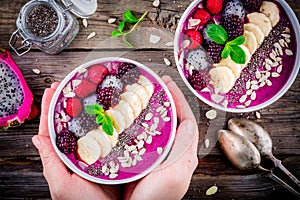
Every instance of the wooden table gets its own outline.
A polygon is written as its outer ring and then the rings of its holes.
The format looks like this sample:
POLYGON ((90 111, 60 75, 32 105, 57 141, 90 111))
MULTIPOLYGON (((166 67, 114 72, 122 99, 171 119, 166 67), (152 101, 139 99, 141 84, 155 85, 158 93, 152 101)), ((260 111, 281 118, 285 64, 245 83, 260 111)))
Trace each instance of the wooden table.
MULTIPOLYGON (((193 110, 198 122, 200 135, 198 155, 199 155, 199 165, 194 174, 189 189, 184 198, 185 199, 275 199, 280 196, 290 200, 294 198, 287 190, 260 172, 243 172, 238 170, 228 162, 215 143, 215 132, 216 126, 223 127, 225 121, 234 116, 241 116, 248 117, 261 124, 270 132, 274 145, 274 153, 290 171, 300 179, 300 75, 287 93, 275 103, 259 111, 263 118, 257 119, 254 113, 235 114, 219 112, 220 120, 210 122, 205 116, 205 112, 212 108, 197 99, 189 90, 181 79, 176 69, 172 48, 164 44, 173 40, 174 32, 181 15, 193 0, 162 0, 159 8, 154 8, 151 0, 138 1, 126 0, 119 1, 113 0, 104 0, 99 3, 97 11, 88 21, 89 25, 87 29, 81 25, 78 35, 68 48, 58 55, 47 55, 35 49, 21 58, 14 53, 11 54, 20 67, 35 97, 35 104, 40 108, 41 100, 44 89, 50 86, 51 82, 60 81, 73 69, 82 63, 95 58, 110 56, 121 56, 136 60, 147 65, 160 75, 170 75, 176 82, 185 94, 193 110), (135 15, 139 16, 146 11, 149 11, 148 15, 135 32, 129 38, 138 49, 130 49, 122 43, 121 39, 111 38, 110 33, 117 28, 116 24, 108 24, 107 19, 115 17, 119 23, 121 14, 128 9, 131 9, 135 15), (149 44, 149 33, 160 35, 163 39, 157 44, 149 44), (205 191, 212 185, 218 185, 218 192, 212 196, 206 196, 205 191), (202 148, 203 142, 206 137, 210 138, 210 144, 213 148, 202 148), (93 31, 97 33, 96 37, 86 41, 87 36, 93 31), (167 58, 173 62, 171 66, 166 66, 162 58, 167 58), (31 70, 37 68, 42 73, 38 75, 31 70)), ((41 199, 50 198, 48 186, 43 176, 41 160, 37 151, 31 141, 32 136, 38 133, 39 117, 16 128, 12 128, 6 131, 0 130, 0 199, 37 198, 41 199)), ((21 8, 27 1, 23 0, 1 0, 0 13, 0 47, 9 49, 8 42, 10 36, 16 28, 15 21, 21 8)), ((293 0, 287 1, 300 19, 300 4, 293 0)))

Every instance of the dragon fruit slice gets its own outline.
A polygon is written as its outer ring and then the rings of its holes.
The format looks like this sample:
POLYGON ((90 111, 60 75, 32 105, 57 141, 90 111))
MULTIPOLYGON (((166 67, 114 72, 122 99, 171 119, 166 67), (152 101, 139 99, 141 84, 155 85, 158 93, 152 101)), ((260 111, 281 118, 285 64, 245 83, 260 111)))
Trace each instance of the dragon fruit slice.
POLYGON ((33 104, 33 95, 30 90, 20 70, 16 64, 12 59, 9 52, 4 51, 0 49, 0 127, 6 128, 19 125, 31 116, 32 108, 36 108, 33 104))

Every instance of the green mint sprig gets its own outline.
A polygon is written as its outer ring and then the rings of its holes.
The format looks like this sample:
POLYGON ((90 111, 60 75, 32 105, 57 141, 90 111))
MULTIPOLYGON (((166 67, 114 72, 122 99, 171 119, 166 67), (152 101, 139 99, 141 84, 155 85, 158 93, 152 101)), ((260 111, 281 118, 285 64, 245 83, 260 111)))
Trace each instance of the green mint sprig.
POLYGON ((98 104, 89 104, 91 105, 86 105, 85 110, 88 114, 95 115, 96 115, 96 123, 98 124, 102 124, 102 127, 104 131, 107 135, 113 135, 113 125, 112 121, 109 116, 105 113, 103 108, 98 104))
POLYGON ((239 45, 243 44, 245 41, 245 37, 243 36, 239 36, 233 40, 229 41, 228 40, 228 34, 224 28, 222 26, 214 24, 210 24, 206 29, 206 32, 210 39, 214 42, 218 44, 225 44, 225 46, 223 50, 222 51, 221 56, 224 60, 230 56, 233 61, 238 64, 245 64, 246 60, 246 55, 242 48, 239 45))
POLYGON ((128 40, 127 42, 126 36, 135 30, 136 26, 142 21, 147 14, 149 12, 146 12, 139 18, 134 17, 130 10, 129 9, 123 14, 123 18, 124 20, 120 22, 118 26, 118 30, 115 30, 111 33, 113 37, 117 37, 122 36, 123 42, 128 46, 132 48, 134 48, 134 47, 128 40), (130 30, 123 32, 125 25, 125 23, 134 24, 131 28, 130 30))

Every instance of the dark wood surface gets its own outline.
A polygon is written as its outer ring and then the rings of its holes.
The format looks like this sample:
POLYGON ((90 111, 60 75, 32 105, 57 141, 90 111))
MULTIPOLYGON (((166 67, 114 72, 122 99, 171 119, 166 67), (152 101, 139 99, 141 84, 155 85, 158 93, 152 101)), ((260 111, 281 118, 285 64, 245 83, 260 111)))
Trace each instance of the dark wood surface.
MULTIPOLYGON (((170 75, 176 82, 185 94, 195 114, 199 127, 200 135, 198 152, 199 158, 199 165, 195 172, 189 189, 183 199, 277 199, 281 197, 288 199, 295 199, 288 191, 261 172, 256 171, 250 172, 239 171, 228 162, 215 143, 215 132, 216 126, 223 127, 226 121, 233 116, 241 116, 248 117, 261 124, 270 132, 274 145, 274 155, 283 161, 284 165, 300 179, 300 75, 286 94, 275 103, 259 111, 263 117, 257 120, 254 113, 235 114, 218 112, 218 116, 223 116, 217 121, 209 121, 205 116, 205 112, 212 108, 200 101, 190 92, 181 79, 176 69, 172 47, 168 47, 164 44, 173 40, 174 31, 182 13, 192 1, 185 1, 161 0, 160 8, 154 8, 150 0, 139 1, 123 0, 119 1, 113 0, 99 1, 97 12, 88 20, 89 26, 85 29, 81 24, 79 33, 70 46, 58 55, 47 55, 37 50, 33 50, 23 57, 19 57, 12 53, 13 58, 20 67, 35 97, 35 102, 39 109, 44 89, 50 86, 51 82, 60 81, 73 69, 83 63, 94 58, 109 56, 121 56, 136 60, 148 66, 160 75, 170 75), (112 17, 120 18, 121 14, 129 8, 137 15, 149 10, 148 15, 131 37, 137 49, 133 50, 126 47, 121 40, 110 37, 111 31, 117 28, 117 24, 108 24, 107 20, 112 17), (149 44, 149 33, 163 36, 158 44, 149 44), (217 193, 211 196, 206 196, 205 192, 211 185, 217 185, 219 189, 217 193), (204 138, 209 138, 212 148, 202 148, 204 138), (94 31, 98 34, 92 40, 86 40, 87 35, 94 31), (171 60, 172 66, 166 66, 163 61, 165 57, 171 60), (37 75, 31 70, 35 68, 40 69, 42 74, 37 75)), ((10 129, 6 131, 0 130, 0 199, 20 199, 24 198, 45 199, 50 199, 48 186, 43 176, 41 163, 39 155, 30 138, 38 132, 39 118, 27 122, 20 127, 10 129)), ((0 47, 11 50, 8 45, 9 38, 16 28, 15 21, 21 8, 27 1, 23 0, 1 0, 0 7, 0 47)), ((300 15, 300 1, 292 0, 287 1, 294 11, 299 19, 300 15)))

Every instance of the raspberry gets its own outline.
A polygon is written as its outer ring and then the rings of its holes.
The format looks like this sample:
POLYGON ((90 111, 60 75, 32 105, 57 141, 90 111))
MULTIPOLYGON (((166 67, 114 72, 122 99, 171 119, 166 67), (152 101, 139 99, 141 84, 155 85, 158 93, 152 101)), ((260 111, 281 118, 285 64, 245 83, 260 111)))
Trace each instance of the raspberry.
POLYGON ((243 0, 245 9, 246 9, 248 13, 252 13, 253 12, 258 11, 262 4, 262 0, 243 0))
POLYGON ((99 102, 103 107, 106 110, 112 106, 114 106, 118 104, 120 100, 120 91, 117 89, 111 88, 113 87, 108 87, 101 89, 101 87, 98 87, 97 92, 98 96, 98 100, 99 102))
POLYGON ((228 39, 231 40, 232 40, 239 36, 243 35, 244 31, 244 20, 240 18, 236 15, 232 15, 223 20, 223 26, 227 32, 228 34, 228 39))
POLYGON ((125 85, 129 85, 134 83, 138 81, 139 75, 138 69, 137 69, 135 65, 128 63, 122 63, 118 68, 118 74, 121 79, 121 80, 125 85))
POLYGON ((117 89, 121 91, 123 90, 123 84, 119 78, 116 74, 113 74, 106 76, 106 78, 102 81, 101 86, 102 89, 108 87, 112 87, 117 89))
POLYGON ((188 47, 187 48, 187 49, 192 50, 198 48, 202 43, 202 35, 200 34, 201 33, 195 30, 187 30, 185 34, 187 35, 190 40, 190 43, 188 47))
POLYGON ((211 14, 215 14, 216 15, 221 13, 223 5, 223 0, 207 0, 206 4, 206 8, 211 14))
POLYGON ((62 152, 66 154, 69 154, 75 151, 76 150, 77 142, 76 144, 76 139, 75 134, 67 130, 63 130, 57 135, 56 140, 56 144, 59 150, 62 152))
POLYGON ((210 19, 210 15, 207 11, 203 9, 200 9, 196 11, 193 16, 194 19, 200 19, 200 24, 198 25, 205 25, 208 20, 210 19))
POLYGON ((101 65, 94 65, 89 68, 88 69, 88 77, 90 81, 94 83, 99 84, 106 75, 108 71, 106 67, 101 65))
POLYGON ((209 55, 213 61, 215 63, 219 63, 221 59, 221 54, 224 47, 224 45, 217 44, 213 42, 208 42, 207 46, 206 44, 206 49, 209 55))
POLYGON ((82 104, 80 100, 76 98, 68 98, 66 101, 66 107, 65 109, 67 114, 72 117, 76 117, 80 115, 82 111, 82 104))
POLYGON ((245 12, 243 4, 240 0, 230 0, 228 1, 227 2, 225 8, 223 12, 223 17, 226 18, 232 15, 236 15, 240 17, 238 18, 244 19, 245 15, 245 12))
POLYGON ((88 96, 96 91, 96 86, 97 88, 96 84, 93 83, 87 80, 82 80, 80 84, 76 87, 74 91, 77 96, 81 98, 84 98, 88 96))
POLYGON ((189 81, 192 86, 195 90, 201 90, 206 87, 210 79, 209 76, 208 71, 203 70, 197 71, 198 70, 193 70, 192 74, 189 78, 189 81))

